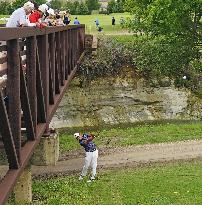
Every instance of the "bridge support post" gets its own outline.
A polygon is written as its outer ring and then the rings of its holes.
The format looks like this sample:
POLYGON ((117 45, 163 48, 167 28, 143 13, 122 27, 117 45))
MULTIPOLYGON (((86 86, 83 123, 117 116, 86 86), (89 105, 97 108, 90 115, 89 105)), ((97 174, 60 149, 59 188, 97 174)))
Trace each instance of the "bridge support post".
POLYGON ((45 165, 56 165, 57 160, 58 162, 59 154, 59 137, 57 133, 53 130, 52 130, 49 132, 41 138, 41 140, 34 153, 31 161, 33 165, 36 165, 40 166, 45 165))
POLYGON ((32 202, 32 182, 31 171, 31 167, 30 165, 25 168, 17 182, 17 183, 14 188, 14 191, 13 189, 15 203, 19 203, 19 204, 23 203, 27 203, 32 202))

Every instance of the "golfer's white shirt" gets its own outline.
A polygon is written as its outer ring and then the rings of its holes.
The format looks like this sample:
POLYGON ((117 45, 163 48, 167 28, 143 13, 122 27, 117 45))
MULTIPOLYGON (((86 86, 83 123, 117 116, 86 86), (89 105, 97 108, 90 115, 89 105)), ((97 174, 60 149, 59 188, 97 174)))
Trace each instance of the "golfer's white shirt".
POLYGON ((13 12, 8 21, 6 24, 6 27, 17 27, 23 24, 23 25, 27 25, 28 23, 28 21, 24 8, 22 7, 18 9, 13 12))

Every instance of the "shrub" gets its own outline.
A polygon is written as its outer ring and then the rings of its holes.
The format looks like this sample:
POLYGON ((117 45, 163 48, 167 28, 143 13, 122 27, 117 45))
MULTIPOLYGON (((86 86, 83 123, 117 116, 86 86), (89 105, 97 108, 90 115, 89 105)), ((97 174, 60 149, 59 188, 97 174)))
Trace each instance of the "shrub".
POLYGON ((0 14, 5 15, 9 14, 8 9, 8 2, 4 1, 0 2, 0 14))
MULTIPOLYGON (((82 77, 82 83, 87 83, 96 78, 102 76, 106 76, 117 75, 122 67, 129 66, 136 70, 139 74, 149 79, 156 79, 160 81, 164 76, 174 80, 176 86, 184 86, 190 89, 194 92, 202 96, 202 73, 201 75, 202 67, 202 62, 193 57, 198 52, 190 48, 193 46, 185 43, 186 39, 174 36, 168 38, 162 35, 155 38, 143 35, 144 36, 117 36, 99 39, 98 50, 97 48, 96 54, 88 54, 78 70, 82 77), (182 76, 187 76, 185 81, 182 76)), ((189 39, 186 40, 190 42, 189 39)))
POLYGON ((99 38, 98 50, 97 48, 96 54, 88 54, 85 59, 82 63, 79 69, 79 74, 81 74, 85 80, 89 81, 96 78, 97 77, 103 76, 114 75, 118 74, 122 66, 126 64, 132 66, 132 61, 133 57, 135 54, 131 52, 131 50, 127 48, 124 44, 120 42, 115 39, 114 40, 109 38, 110 39, 101 38, 100 40, 99 38))

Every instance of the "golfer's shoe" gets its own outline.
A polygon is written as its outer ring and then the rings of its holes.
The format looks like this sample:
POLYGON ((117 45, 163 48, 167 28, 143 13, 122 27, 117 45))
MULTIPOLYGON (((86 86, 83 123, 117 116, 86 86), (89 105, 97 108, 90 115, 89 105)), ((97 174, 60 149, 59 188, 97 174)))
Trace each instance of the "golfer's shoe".
POLYGON ((95 181, 90 179, 86 181, 88 182, 86 183, 92 183, 90 182, 95 181))
POLYGON ((83 176, 79 176, 79 181, 83 180, 83 176))
POLYGON ((90 177, 90 178, 87 182, 89 183, 95 180, 95 177, 90 177))

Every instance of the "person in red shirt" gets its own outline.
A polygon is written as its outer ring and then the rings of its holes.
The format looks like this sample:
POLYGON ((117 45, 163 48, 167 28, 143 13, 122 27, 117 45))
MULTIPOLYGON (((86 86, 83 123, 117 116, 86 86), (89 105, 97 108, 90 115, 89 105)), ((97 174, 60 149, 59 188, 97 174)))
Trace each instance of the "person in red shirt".
POLYGON ((43 14, 40 10, 38 10, 34 11, 31 15, 30 13, 29 19, 30 23, 34 23, 38 22, 39 19, 42 18, 43 14))
POLYGON ((36 26, 40 28, 42 28, 47 25, 43 24, 41 20, 43 16, 47 11, 48 10, 48 6, 45 4, 43 4, 39 6, 37 10, 36 10, 31 14, 29 15, 29 19, 30 23, 36 23, 36 26))

